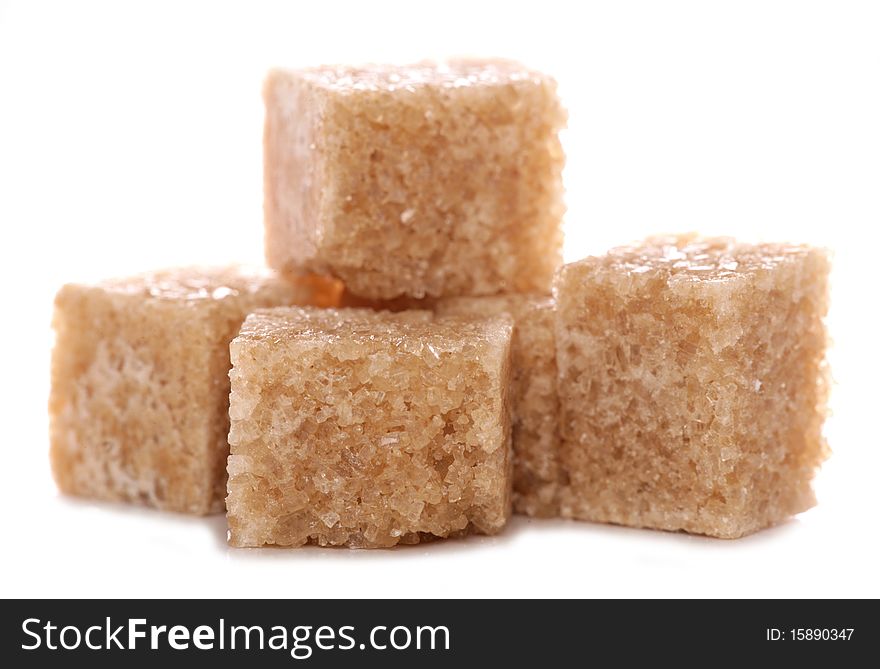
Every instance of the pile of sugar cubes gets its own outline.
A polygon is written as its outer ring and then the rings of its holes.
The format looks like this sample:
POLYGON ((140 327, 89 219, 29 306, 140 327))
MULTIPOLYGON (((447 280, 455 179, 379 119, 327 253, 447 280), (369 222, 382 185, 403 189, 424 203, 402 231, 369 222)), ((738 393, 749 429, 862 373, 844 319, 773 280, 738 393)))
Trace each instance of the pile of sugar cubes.
POLYGON ((331 67, 270 73, 265 84, 265 249, 268 268, 176 268, 92 285, 66 284, 56 296, 50 408, 51 464, 63 493, 195 514, 227 512, 231 545, 387 547, 473 533, 497 534, 513 512, 736 538, 782 521, 814 505, 811 478, 828 452, 822 434, 828 384, 825 362, 829 259, 823 250, 791 244, 754 244, 688 235, 656 237, 562 266, 562 149, 557 135, 567 120, 552 78, 513 62, 466 60, 410 66, 331 67))

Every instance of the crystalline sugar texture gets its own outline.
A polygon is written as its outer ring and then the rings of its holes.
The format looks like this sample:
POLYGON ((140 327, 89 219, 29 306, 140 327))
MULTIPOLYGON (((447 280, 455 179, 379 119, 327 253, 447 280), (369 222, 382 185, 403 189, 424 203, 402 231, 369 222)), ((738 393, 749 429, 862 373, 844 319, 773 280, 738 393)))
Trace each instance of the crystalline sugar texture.
POLYGON ((169 510, 202 514, 222 510, 225 491, 229 394, 229 344, 248 312, 257 307, 311 303, 316 296, 310 283, 283 279, 266 270, 234 267, 217 269, 194 268, 166 271, 89 286, 68 284, 59 291, 55 304, 56 345, 53 352, 50 409, 51 460, 55 479, 63 492, 92 498, 132 502, 169 510))
POLYGON ((307 543, 361 547, 385 547, 468 532, 495 533, 502 528, 510 512, 511 460, 507 394, 512 323, 507 318, 479 319, 434 318, 429 311, 410 311, 397 314, 360 309, 321 310, 292 308, 261 310, 248 317, 232 346, 232 378, 228 513, 231 543, 236 546, 297 546, 307 543))
POLYGON ((512 344, 511 393, 514 464, 513 501, 515 512, 541 517, 558 516, 558 492, 562 474, 558 462, 558 404, 553 299, 547 296, 530 294, 510 294, 501 296, 446 298, 436 306, 437 313, 474 316, 494 314, 509 314, 515 322, 512 344))
POLYGON ((810 481, 827 452, 822 434, 827 388, 825 367, 828 258, 823 251, 802 246, 768 244, 751 246, 728 240, 687 236, 650 239, 642 245, 615 249, 606 256, 590 258, 564 266, 555 284, 563 468, 571 483, 562 494, 562 514, 568 517, 734 538, 776 523, 815 504, 810 481))
POLYGON ((274 70, 269 74, 264 89, 266 108, 264 159, 266 257, 269 265, 281 270, 308 271, 337 276, 353 295, 372 299, 546 291, 561 260, 561 174, 564 158, 557 134, 566 121, 551 78, 510 61, 464 61, 409 66, 328 67, 297 71, 274 70))

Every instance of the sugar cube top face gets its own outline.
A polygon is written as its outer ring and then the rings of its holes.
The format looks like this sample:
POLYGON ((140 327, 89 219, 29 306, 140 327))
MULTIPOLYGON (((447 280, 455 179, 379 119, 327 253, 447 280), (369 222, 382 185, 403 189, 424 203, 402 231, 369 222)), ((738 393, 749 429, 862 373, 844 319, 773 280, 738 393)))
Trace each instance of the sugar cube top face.
POLYGON ((230 458, 227 506, 231 545, 240 546, 298 546, 307 543, 356 547, 383 547, 469 532, 494 533, 502 528, 510 512, 511 460, 507 395, 511 325, 510 319, 435 319, 429 311, 410 311, 397 314, 360 309, 321 310, 293 308, 262 310, 248 317, 232 345, 230 458))
POLYGON ((310 284, 285 280, 269 270, 234 267, 171 270, 90 285, 67 284, 56 296, 54 322, 56 342, 53 354, 50 405, 50 453, 54 476, 62 492, 98 499, 132 502, 168 510, 201 514, 222 510, 225 493, 225 463, 227 454, 229 345, 245 316, 253 308, 311 302, 316 294, 310 284))
POLYGON ((562 473, 559 467, 558 408, 555 338, 555 304, 551 297, 533 294, 510 294, 499 296, 447 298, 440 301, 436 307, 437 313, 470 316, 509 314, 515 322, 512 343, 511 384, 512 430, 514 461, 513 503, 515 512, 538 517, 551 517, 559 514, 558 495, 562 473))
POLYGON ((567 265, 560 271, 555 286, 563 467, 571 482, 563 493, 562 514, 570 517, 734 538, 779 522, 814 505, 810 479, 828 452, 822 435, 827 389, 825 366, 828 258, 823 251, 797 245, 742 245, 729 240, 682 237, 659 238, 567 265))
POLYGON ((246 301, 260 295, 291 295, 304 296, 319 288, 309 283, 309 277, 293 277, 286 279, 276 272, 258 267, 232 265, 228 266, 196 266, 167 269, 130 276, 105 280, 94 285, 72 284, 65 286, 63 290, 74 288, 101 290, 111 296, 132 296, 191 306, 229 307, 242 300, 246 301))
POLYGON ((264 145, 266 261, 277 269, 329 273, 343 280, 351 294, 373 299, 549 291, 553 273, 561 262, 562 170, 564 158, 557 134, 566 121, 551 78, 509 61, 459 61, 406 67, 376 66, 270 72, 265 84, 266 119, 264 145))

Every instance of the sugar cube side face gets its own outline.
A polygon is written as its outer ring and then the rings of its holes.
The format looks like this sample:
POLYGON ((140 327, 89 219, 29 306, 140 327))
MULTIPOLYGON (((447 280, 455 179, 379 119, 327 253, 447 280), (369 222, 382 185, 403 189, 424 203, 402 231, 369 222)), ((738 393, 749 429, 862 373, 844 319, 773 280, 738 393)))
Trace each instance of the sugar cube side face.
POLYGON ((55 480, 63 493, 97 499, 135 503, 178 512, 201 514, 223 511, 228 445, 229 343, 252 308, 312 301, 314 294, 310 285, 283 279, 266 270, 232 267, 170 270, 92 285, 67 284, 57 293, 53 325, 57 336, 52 358, 52 385, 50 399, 50 457, 55 480))
POLYGON ((434 319, 429 311, 410 311, 397 314, 360 309, 321 310, 292 308, 263 310, 249 316, 232 345, 230 454, 227 508, 232 546, 299 546, 305 544, 383 547, 470 532, 495 533, 503 527, 510 513, 511 459, 507 394, 511 324, 508 319, 434 319))
POLYGON ((827 395, 825 314, 828 306, 828 258, 824 251, 802 246, 770 244, 745 246, 728 239, 683 236, 648 239, 644 244, 616 249, 606 256, 565 265, 555 285, 563 467, 571 482, 562 493, 562 513, 568 517, 734 538, 780 522, 814 505, 811 479, 828 452, 822 433, 827 395))
POLYGON ((559 465, 558 405, 555 339, 555 305, 552 297, 536 294, 510 294, 498 296, 447 298, 439 301, 435 308, 438 314, 470 316, 509 314, 514 320, 511 360, 511 398, 514 463, 513 502, 515 512, 536 517, 553 517, 559 514, 558 494, 563 475, 559 465))
POLYGON ((266 118, 264 138, 265 236, 267 262, 277 269, 327 273, 342 279, 351 294, 370 299, 549 291, 553 273, 561 262, 562 168, 565 159, 557 136, 567 117, 557 98, 554 80, 511 61, 468 61, 405 67, 371 66, 360 68, 327 67, 310 70, 269 72, 264 88, 266 118))

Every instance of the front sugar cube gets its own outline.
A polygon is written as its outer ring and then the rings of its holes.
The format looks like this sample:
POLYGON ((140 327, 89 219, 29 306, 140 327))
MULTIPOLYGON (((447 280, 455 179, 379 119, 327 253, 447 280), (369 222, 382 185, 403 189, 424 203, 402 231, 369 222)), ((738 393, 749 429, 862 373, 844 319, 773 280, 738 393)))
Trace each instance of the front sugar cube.
POLYGON ((337 276, 351 294, 370 299, 492 294, 502 292, 549 291, 553 274, 561 262, 562 172, 564 157, 558 137, 567 117, 556 96, 556 83, 549 77, 509 61, 464 60, 445 63, 408 66, 324 67, 310 70, 269 72, 264 89, 265 108, 264 163, 266 257, 270 266, 285 271, 309 271, 337 276))
POLYGON ((512 323, 507 317, 480 319, 435 318, 427 310, 392 313, 358 309, 325 310, 292 308, 261 310, 248 317, 232 345, 230 457, 227 508, 232 546, 298 546, 308 543, 357 547, 385 547, 471 531, 490 534, 501 530, 510 513, 511 461, 507 392, 512 323))
POLYGON ((512 434, 514 460, 513 504, 515 512, 538 517, 558 516, 558 495, 563 476, 559 463, 557 373, 555 343, 555 311, 553 299, 549 296, 532 294, 509 294, 500 296, 448 298, 439 301, 435 308, 437 313, 470 316, 493 314, 509 314, 515 322, 512 343, 511 386, 512 434))
POLYGON ((51 463, 58 486, 65 493, 99 499, 131 502, 174 511, 201 514, 223 511, 228 447, 229 344, 248 312, 259 307, 310 303, 318 297, 311 281, 286 280, 267 270, 232 267, 170 270, 92 285, 67 284, 56 296, 54 322, 56 341, 53 353, 50 410, 51 463))
POLYGON ((557 338, 563 448, 560 459, 571 481, 562 498, 562 515, 589 520, 735 538, 781 521, 814 505, 810 479, 828 452, 822 434, 827 389, 825 367, 828 258, 824 252, 799 245, 740 245, 728 239, 685 236, 650 239, 642 245, 615 249, 606 255, 566 265, 557 277, 557 338))

